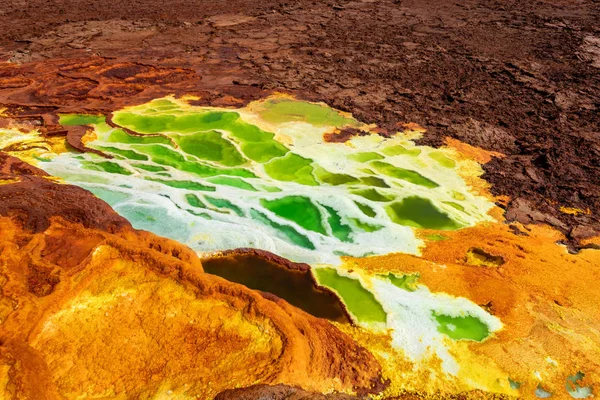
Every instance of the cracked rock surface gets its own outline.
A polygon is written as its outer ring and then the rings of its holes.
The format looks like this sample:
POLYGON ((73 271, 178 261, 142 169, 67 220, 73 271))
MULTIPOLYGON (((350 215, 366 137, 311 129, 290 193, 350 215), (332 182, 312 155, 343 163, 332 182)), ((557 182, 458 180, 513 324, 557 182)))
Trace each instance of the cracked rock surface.
POLYGON ((38 107, 89 109, 113 109, 122 102, 140 102, 160 93, 197 93, 206 103, 238 105, 258 96, 261 90, 286 91, 348 111, 362 121, 376 123, 391 131, 401 129, 402 123, 415 122, 429 129, 422 142, 441 146, 448 135, 482 148, 506 154, 483 166, 495 194, 510 196, 507 216, 526 222, 531 220, 553 224, 574 243, 600 231, 600 119, 599 26, 600 5, 592 0, 519 2, 468 0, 457 3, 428 0, 297 2, 269 1, 191 2, 125 1, 87 3, 79 0, 48 2, 38 0, 7 3, 0 14, 0 60, 9 61, 0 66, 0 105, 25 104, 38 107), (118 60, 135 63, 110 74, 104 68, 118 60), (89 68, 68 70, 73 58, 80 58, 89 68), (580 210, 574 213, 561 213, 561 207, 580 210))

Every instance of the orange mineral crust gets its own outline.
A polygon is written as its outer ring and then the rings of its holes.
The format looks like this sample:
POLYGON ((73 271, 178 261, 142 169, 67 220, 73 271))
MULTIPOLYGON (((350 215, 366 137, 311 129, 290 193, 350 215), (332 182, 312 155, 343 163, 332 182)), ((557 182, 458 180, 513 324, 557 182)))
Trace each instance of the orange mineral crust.
POLYGON ((0 299, 0 339, 1 399, 16 395, 31 398, 140 396, 151 397, 162 394, 177 394, 209 398, 226 389, 258 383, 285 383, 320 392, 335 390, 366 392, 377 389, 381 369, 372 356, 327 321, 315 318, 277 298, 264 298, 259 293, 203 272, 198 260, 184 247, 148 233, 125 230, 118 234, 110 234, 55 218, 49 228, 39 233, 26 232, 11 219, 4 217, 0 219, 0 228, 3 233, 0 245, 0 261, 2 292, 0 299))
POLYGON ((264 296, 245 287, 205 273, 197 256, 192 250, 176 242, 134 229, 105 203, 83 189, 50 181, 38 170, 14 158, 3 156, 0 178, 5 182, 0 187, 0 327, 0 398, 52 399, 90 397, 154 397, 160 395, 209 398, 226 389, 261 383, 297 385, 312 391, 378 392, 384 388, 379 365, 372 355, 326 320, 315 318, 275 296, 264 296))
POLYGON ((522 383, 522 393, 533 393, 539 381, 545 390, 559 394, 564 393, 566 379, 580 371, 585 374, 582 386, 591 386, 595 392, 600 381, 600 307, 598 307, 600 274, 600 252, 593 247, 571 254, 557 242, 565 238, 550 227, 538 225, 511 227, 507 224, 484 224, 452 232, 444 232, 445 240, 428 242, 420 257, 403 254, 394 254, 358 259, 347 259, 345 263, 376 273, 416 273, 420 275, 419 282, 433 291, 468 298, 499 318, 505 326, 502 330, 482 343, 470 343, 469 350, 480 356, 488 357, 514 381, 522 383))

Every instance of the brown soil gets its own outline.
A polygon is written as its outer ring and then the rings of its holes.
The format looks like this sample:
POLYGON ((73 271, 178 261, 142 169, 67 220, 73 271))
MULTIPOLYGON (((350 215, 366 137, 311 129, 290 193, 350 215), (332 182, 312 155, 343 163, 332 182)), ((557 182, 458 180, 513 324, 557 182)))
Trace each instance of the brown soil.
MULTIPOLYGON (((272 386, 262 384, 238 389, 229 389, 218 394, 214 400, 253 400, 257 399, 266 400, 365 400, 367 397, 358 397, 341 393, 319 394, 321 393, 308 392, 299 388, 281 384, 272 386)), ((385 400, 418 400, 427 398, 433 400, 441 399, 448 400, 495 399, 506 399, 510 397, 499 395, 473 390, 474 391, 465 392, 454 395, 444 394, 423 396, 423 394, 415 393, 406 393, 400 396, 391 398, 385 398, 385 400)))
POLYGON ((404 122, 416 122, 429 129, 422 142, 441 146, 446 135, 508 156, 494 159, 484 167, 495 194, 511 196, 506 217, 524 222, 546 222, 558 228, 574 242, 600 231, 600 29, 600 3, 593 0, 545 0, 526 2, 471 0, 441 3, 434 0, 285 1, 281 0, 210 2, 139 0, 86 2, 81 0, 41 1, 9 1, 0 12, 0 59, 11 62, 0 66, 0 102, 16 113, 39 113, 72 110, 111 110, 166 93, 192 93, 202 95, 202 104, 237 105, 271 90, 288 91, 313 100, 321 100, 389 130, 399 130, 404 122), (559 211, 562 205, 585 211, 569 215, 559 211))
POLYGON ((271 386, 262 384, 264 385, 254 385, 249 387, 236 389, 229 389, 218 394, 214 400, 252 400, 256 399, 273 400, 358 400, 358 397, 345 394, 340 394, 336 393, 330 394, 323 394, 305 391, 300 388, 292 387, 283 384, 271 386))
POLYGON ((0 215, 9 216, 18 221, 23 229, 34 232, 43 232, 50 226, 52 217, 59 216, 70 222, 79 223, 88 228, 98 229, 109 232, 115 232, 125 227, 131 227, 130 222, 116 214, 108 204, 90 194, 87 190, 74 186, 58 184, 36 174, 44 172, 10 156, 6 156, 0 151, 0 179, 7 180, 18 179, 16 183, 0 185, 0 215), (2 173, 4 168, 18 171, 19 175, 2 173), (26 174, 34 171, 33 175, 26 174), (32 168, 30 172, 26 167, 32 168))

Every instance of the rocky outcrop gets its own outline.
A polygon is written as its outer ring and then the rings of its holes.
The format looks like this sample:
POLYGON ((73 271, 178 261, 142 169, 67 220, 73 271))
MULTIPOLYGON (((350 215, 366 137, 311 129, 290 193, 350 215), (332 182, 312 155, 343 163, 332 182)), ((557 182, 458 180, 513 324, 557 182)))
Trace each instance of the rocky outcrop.
MULTIPOLYGON (((279 298, 262 295, 241 285, 204 273, 197 255, 185 246, 149 233, 135 230, 106 204, 85 190, 52 182, 42 176, 20 175, 15 181, 5 180, 0 189, 0 356, 1 398, 51 399, 100 396, 152 397, 161 394, 177 394, 209 398, 226 389, 259 383, 296 385, 312 391, 327 392, 331 390, 366 393, 383 389, 379 365, 372 355, 326 320, 313 317, 279 298)), ((5 164, 0 170, 16 171, 5 164)))
POLYGON ((264 385, 256 385, 244 388, 236 389, 229 389, 218 394, 214 400, 253 400, 257 399, 270 400, 358 400, 358 397, 341 393, 323 394, 305 391, 299 388, 280 384, 271 386, 262 384, 264 385))

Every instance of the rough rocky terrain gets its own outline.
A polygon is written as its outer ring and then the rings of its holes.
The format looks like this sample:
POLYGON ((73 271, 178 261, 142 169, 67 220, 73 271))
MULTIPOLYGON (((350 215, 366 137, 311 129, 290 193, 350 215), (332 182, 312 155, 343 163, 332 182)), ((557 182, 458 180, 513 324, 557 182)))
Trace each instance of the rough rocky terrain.
POLYGON ((200 260, 192 250, 173 241, 134 229, 105 203, 81 188, 50 182, 37 176, 35 169, 27 171, 26 164, 7 157, 2 160, 0 194, 0 275, 0 344, 0 398, 57 399, 79 397, 141 397, 180 394, 209 398, 230 387, 251 385, 255 382, 299 384, 314 391, 351 390, 361 393, 379 392, 387 385, 381 378, 381 368, 372 355, 327 321, 307 314, 274 296, 263 296, 258 292, 203 272, 200 260))
POLYGON ((422 142, 441 145, 447 135, 507 156, 494 159, 484 166, 494 194, 509 196, 507 218, 527 222, 547 222, 564 232, 574 244, 600 230, 600 152, 599 135, 600 73, 600 4, 592 0, 556 0, 525 2, 471 0, 459 2, 441 2, 428 0, 294 2, 276 1, 187 2, 127 1, 90 3, 74 0, 49 3, 38 0, 7 3, 0 12, 0 59, 10 63, 0 66, 0 104, 11 110, 19 104, 28 106, 22 112, 74 109, 114 109, 118 104, 138 102, 160 92, 186 92, 202 95, 202 101, 222 105, 242 103, 266 90, 287 91, 349 111, 364 121, 376 123, 391 131, 401 129, 403 123, 415 122, 429 129, 422 142), (106 70, 120 60, 128 63, 106 70))

